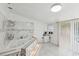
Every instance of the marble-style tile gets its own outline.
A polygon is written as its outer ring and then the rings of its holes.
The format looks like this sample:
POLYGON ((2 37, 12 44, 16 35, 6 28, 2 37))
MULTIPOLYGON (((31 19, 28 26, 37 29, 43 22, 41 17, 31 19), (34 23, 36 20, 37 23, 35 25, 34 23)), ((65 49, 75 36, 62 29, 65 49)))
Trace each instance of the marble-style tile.
POLYGON ((45 43, 45 45, 44 43, 38 54, 40 56, 58 56, 59 54, 59 50, 58 52, 59 48, 58 47, 54 45, 49 43, 45 43))

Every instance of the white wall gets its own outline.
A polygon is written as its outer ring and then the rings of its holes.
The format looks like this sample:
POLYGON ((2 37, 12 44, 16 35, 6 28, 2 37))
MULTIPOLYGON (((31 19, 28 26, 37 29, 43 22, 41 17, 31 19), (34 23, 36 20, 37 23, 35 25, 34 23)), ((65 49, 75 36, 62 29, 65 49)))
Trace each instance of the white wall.
POLYGON ((3 43, 3 40, 4 40, 4 35, 6 33, 2 32, 2 28, 3 28, 3 20, 6 20, 6 17, 8 17, 6 15, 7 14, 7 11, 5 7, 6 7, 6 4, 0 3, 0 51, 2 49, 5 47, 3 46, 4 43, 3 43), (6 17, 5 17, 6 16, 6 17))
POLYGON ((36 21, 32 19, 25 18, 19 15, 13 14, 9 14, 9 15, 8 19, 18 21, 29 22, 33 22, 34 24, 34 36, 38 38, 38 40, 41 40, 42 35, 45 30, 46 32, 47 26, 47 25, 41 22, 37 21, 36 21))
POLYGON ((58 34, 58 28, 57 23, 51 23, 53 24, 48 24, 47 27, 48 31, 52 31, 53 33, 51 41, 51 43, 58 45, 58 41, 59 42, 57 34, 58 34))

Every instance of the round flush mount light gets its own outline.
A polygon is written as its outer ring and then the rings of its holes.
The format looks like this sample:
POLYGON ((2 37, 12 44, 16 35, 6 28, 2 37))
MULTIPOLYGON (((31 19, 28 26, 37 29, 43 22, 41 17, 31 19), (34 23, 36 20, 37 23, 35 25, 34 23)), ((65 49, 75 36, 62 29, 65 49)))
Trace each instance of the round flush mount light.
POLYGON ((51 11, 54 12, 58 12, 62 9, 62 5, 60 3, 56 3, 51 6, 51 11))

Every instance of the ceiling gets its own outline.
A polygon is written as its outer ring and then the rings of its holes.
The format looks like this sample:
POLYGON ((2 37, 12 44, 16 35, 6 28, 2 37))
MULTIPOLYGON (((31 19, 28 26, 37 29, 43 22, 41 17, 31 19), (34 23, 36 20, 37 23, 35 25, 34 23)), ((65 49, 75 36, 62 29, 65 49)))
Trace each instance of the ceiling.
POLYGON ((62 3, 63 6, 61 11, 60 11, 56 13, 50 11, 50 7, 55 3, 15 3, 14 2, 13 7, 15 10, 17 14, 21 15, 30 19, 31 18, 32 19, 46 23, 50 23, 58 21, 67 20, 75 18, 78 18, 79 16, 79 4, 77 3, 62 3))

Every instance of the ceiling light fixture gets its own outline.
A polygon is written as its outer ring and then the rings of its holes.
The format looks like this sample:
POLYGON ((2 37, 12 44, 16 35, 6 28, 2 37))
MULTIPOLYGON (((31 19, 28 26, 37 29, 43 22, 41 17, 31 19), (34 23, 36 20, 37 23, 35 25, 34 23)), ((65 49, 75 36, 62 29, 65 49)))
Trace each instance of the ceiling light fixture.
POLYGON ((51 6, 51 11, 54 12, 58 12, 62 9, 62 5, 60 3, 56 3, 51 6))

